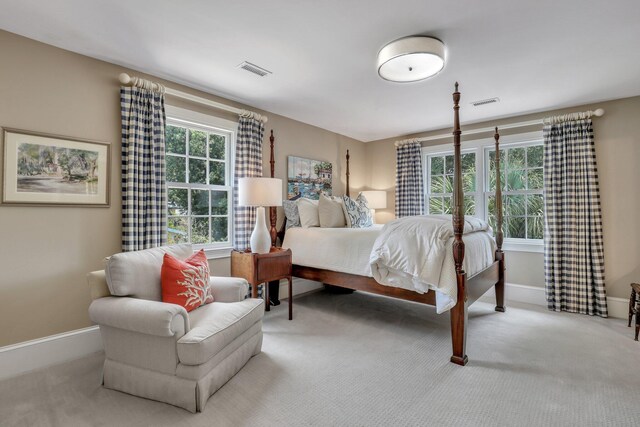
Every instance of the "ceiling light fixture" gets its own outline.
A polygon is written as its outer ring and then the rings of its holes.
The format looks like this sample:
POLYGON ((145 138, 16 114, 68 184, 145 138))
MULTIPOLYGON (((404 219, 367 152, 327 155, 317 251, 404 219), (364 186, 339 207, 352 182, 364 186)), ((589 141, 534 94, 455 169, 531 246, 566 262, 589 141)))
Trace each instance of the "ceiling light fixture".
POLYGON ((442 41, 435 38, 424 36, 412 36, 393 41, 382 48, 378 54, 378 74, 385 80, 396 82, 414 82, 428 78, 438 73, 444 67, 445 61, 445 47, 442 41))

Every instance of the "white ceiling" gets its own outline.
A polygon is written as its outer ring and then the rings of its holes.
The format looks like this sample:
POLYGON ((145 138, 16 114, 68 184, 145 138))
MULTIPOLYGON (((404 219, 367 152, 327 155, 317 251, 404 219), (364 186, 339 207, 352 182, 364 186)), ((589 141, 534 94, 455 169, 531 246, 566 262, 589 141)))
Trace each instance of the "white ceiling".
POLYGON ((69 50, 153 74, 364 141, 372 140, 452 126, 452 83, 459 80, 462 97, 461 120, 466 123, 631 96, 640 95, 640 0, 540 0, 534 1, 500 0, 311 0, 227 1, 195 0, 181 1, 159 0, 0 0, 0 28, 69 50), (441 74, 423 82, 400 84, 387 82, 378 77, 375 66, 377 52, 385 43, 401 37, 418 34, 431 35, 443 40, 447 47, 447 64, 441 74), (274 72, 263 79, 237 68, 244 59, 274 72), (500 103, 473 108, 468 102, 499 96, 500 103))

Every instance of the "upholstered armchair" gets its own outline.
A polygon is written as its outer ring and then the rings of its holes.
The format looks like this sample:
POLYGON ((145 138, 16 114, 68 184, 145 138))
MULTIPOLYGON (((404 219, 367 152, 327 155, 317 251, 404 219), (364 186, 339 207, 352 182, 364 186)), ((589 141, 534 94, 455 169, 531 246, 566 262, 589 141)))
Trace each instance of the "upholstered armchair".
POLYGON ((245 299, 249 286, 244 279, 213 277, 209 281, 215 301, 187 313, 183 306, 161 302, 161 268, 165 251, 180 259, 185 259, 193 253, 190 245, 175 245, 113 255, 108 260, 105 270, 89 273, 88 280, 93 301, 89 309, 90 319, 99 325, 104 346, 105 356, 103 384, 108 388, 178 406, 193 412, 201 411, 209 397, 238 372, 251 357, 261 352, 264 303, 261 299, 245 299))

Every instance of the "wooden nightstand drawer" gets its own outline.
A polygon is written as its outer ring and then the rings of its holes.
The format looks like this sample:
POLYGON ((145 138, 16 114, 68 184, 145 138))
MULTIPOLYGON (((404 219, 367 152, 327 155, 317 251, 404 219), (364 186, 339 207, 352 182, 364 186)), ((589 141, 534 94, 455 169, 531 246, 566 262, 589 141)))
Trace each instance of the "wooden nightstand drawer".
POLYGON ((281 279, 282 278, 291 275, 291 256, 278 256, 280 257, 258 258, 257 265, 257 277, 259 282, 263 282, 281 279))

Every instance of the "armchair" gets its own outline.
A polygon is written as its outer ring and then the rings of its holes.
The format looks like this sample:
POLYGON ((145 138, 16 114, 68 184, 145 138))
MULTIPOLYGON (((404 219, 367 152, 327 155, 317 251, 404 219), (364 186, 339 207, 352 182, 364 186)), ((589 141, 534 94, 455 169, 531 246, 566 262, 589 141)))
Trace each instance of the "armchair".
POLYGON ((264 303, 262 299, 245 299, 249 288, 246 280, 237 278, 211 277, 210 281, 214 302, 188 312, 181 306, 162 302, 160 274, 164 253, 167 252, 183 260, 193 253, 190 245, 175 245, 139 251, 117 254, 109 258, 105 271, 90 272, 87 277, 93 301, 89 308, 90 319, 99 325, 106 355, 103 373, 103 385, 108 388, 175 405, 193 412, 200 412, 210 396, 231 378, 255 355, 261 352, 264 303))

